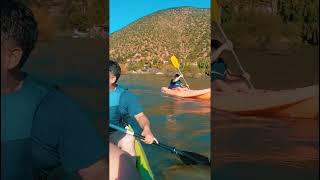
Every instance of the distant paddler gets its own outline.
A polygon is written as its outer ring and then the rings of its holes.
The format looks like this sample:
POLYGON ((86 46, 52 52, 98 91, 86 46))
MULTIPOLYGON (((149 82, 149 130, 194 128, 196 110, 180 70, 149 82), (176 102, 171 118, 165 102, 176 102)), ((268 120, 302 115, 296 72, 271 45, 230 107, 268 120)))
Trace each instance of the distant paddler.
POLYGON ((180 79, 181 78, 184 76, 181 74, 175 74, 173 78, 173 80, 172 78, 168 87, 168 88, 173 90, 184 91, 189 89, 185 86, 184 85, 180 79))
POLYGON ((250 79, 250 75, 246 72, 242 74, 234 74, 228 67, 224 60, 223 56, 225 51, 232 51, 233 49, 233 45, 231 41, 227 41, 227 42, 223 44, 219 41, 215 39, 211 41, 211 47, 213 51, 212 55, 211 56, 211 78, 213 90, 217 91, 228 92, 250 92, 250 87, 248 83, 246 81, 250 79))

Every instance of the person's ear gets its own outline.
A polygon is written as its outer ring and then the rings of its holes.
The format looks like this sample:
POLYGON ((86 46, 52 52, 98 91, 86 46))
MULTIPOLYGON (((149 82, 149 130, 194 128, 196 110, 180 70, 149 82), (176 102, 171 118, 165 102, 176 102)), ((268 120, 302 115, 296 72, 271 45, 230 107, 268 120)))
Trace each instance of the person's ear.
POLYGON ((116 82, 116 77, 112 77, 110 80, 110 83, 113 84, 116 82))
POLYGON ((7 64, 7 68, 10 69, 12 69, 18 66, 22 58, 23 52, 24 51, 20 48, 15 48, 11 50, 7 64))

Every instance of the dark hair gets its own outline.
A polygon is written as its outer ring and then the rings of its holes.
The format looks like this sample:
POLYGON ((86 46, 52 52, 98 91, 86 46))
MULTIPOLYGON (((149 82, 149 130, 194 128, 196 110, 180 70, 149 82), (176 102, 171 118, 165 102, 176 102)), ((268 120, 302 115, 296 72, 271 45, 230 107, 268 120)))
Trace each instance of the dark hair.
POLYGON ((211 41, 211 48, 212 46, 215 50, 219 48, 222 44, 220 41, 213 39, 211 41))
POLYGON ((1 39, 9 40, 14 42, 18 46, 22 49, 23 52, 21 60, 18 66, 21 68, 24 64, 28 58, 31 52, 35 46, 38 36, 38 27, 32 12, 30 9, 20 2, 13 0, 1 0, 1 39))
POLYGON ((174 78, 175 77, 176 78, 180 76, 179 74, 175 74, 174 78))
POLYGON ((115 84, 117 82, 120 77, 121 73, 121 69, 119 64, 117 62, 110 60, 109 61, 109 72, 110 72, 114 75, 116 76, 116 80, 115 84))

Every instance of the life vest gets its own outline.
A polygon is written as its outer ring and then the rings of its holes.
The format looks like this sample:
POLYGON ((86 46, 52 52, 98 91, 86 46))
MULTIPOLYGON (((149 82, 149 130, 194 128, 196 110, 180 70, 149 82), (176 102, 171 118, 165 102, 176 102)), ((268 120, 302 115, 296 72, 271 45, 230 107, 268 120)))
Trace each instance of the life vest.
POLYGON ((214 81, 215 80, 225 80, 226 73, 227 67, 227 66, 224 61, 220 58, 219 57, 218 61, 214 62, 212 65, 211 79, 214 81))
POLYGON ((179 80, 175 82, 174 83, 172 79, 168 88, 171 89, 178 88, 176 87, 181 87, 183 83, 179 80))

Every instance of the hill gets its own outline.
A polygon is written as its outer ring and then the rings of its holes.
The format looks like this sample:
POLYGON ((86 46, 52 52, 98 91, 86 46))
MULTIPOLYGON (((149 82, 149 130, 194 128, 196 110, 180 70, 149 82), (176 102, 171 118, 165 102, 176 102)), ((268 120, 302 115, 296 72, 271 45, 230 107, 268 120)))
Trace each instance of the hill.
POLYGON ((110 35, 110 58, 121 63, 127 64, 128 70, 142 70, 167 73, 173 73, 174 70, 170 64, 170 57, 173 55, 177 56, 182 65, 181 70, 187 74, 192 75, 201 73, 202 74, 209 74, 210 64, 210 37, 211 33, 210 28, 210 9, 199 9, 188 7, 182 7, 184 8, 179 8, 163 10, 144 17, 118 31, 110 35))

